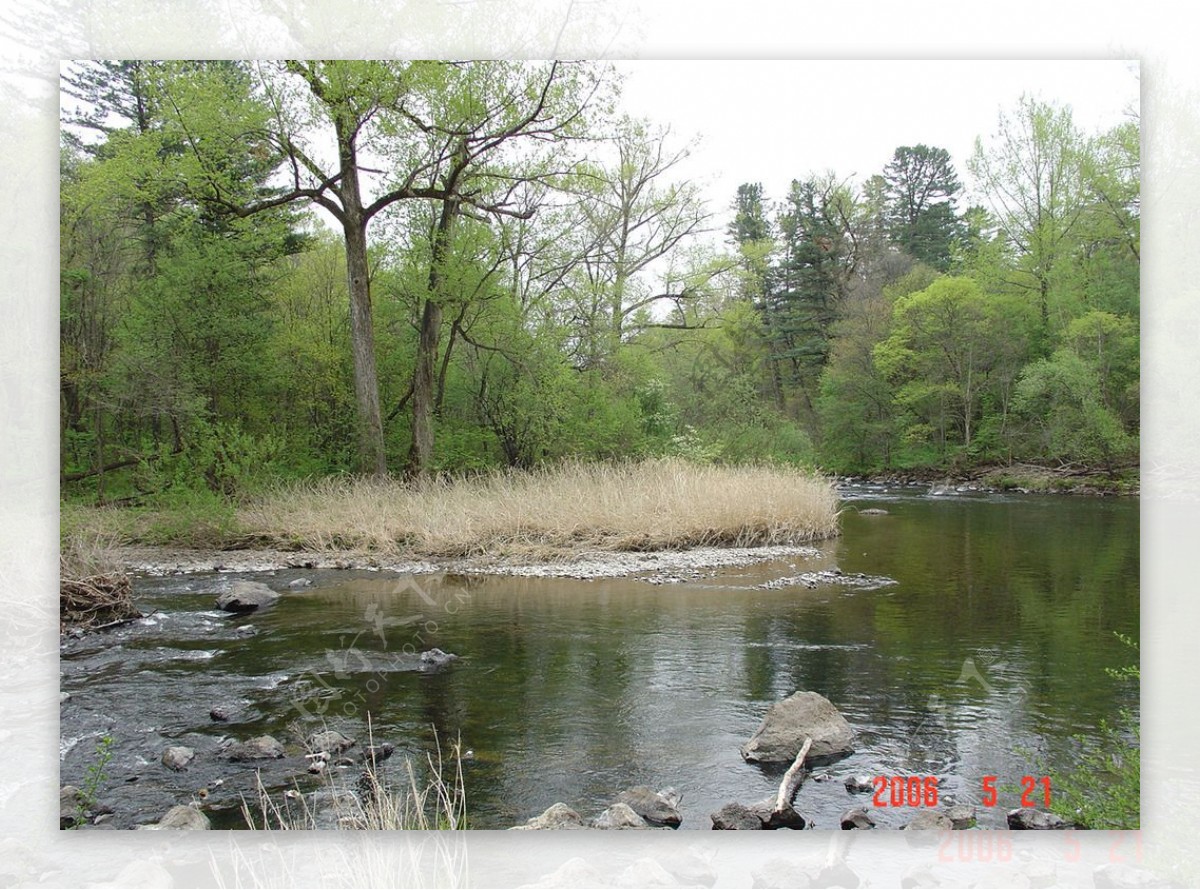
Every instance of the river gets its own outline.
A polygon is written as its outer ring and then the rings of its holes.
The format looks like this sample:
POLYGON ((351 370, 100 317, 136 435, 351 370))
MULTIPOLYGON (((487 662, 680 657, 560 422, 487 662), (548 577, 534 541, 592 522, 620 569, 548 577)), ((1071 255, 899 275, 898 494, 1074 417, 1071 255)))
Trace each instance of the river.
POLYGON ((847 488, 840 537, 822 544, 819 552, 745 567, 608 579, 443 575, 399 577, 383 572, 290 569, 246 575, 285 593, 277 604, 259 613, 230 618, 214 609, 213 598, 228 575, 141 577, 134 582, 137 604, 149 617, 124 628, 64 641, 62 649, 61 779, 80 785, 104 735, 114 738, 99 799, 113 807, 118 828, 152 820, 172 805, 202 796, 216 827, 242 827, 241 800, 254 801, 253 770, 217 758, 220 740, 272 734, 298 755, 263 773, 276 794, 291 786, 304 735, 326 725, 366 742, 369 712, 373 737, 416 759, 456 738, 473 754, 463 765, 470 823, 475 829, 516 826, 559 800, 591 818, 633 784, 679 789, 684 829, 709 829, 709 814, 730 800, 751 803, 773 794, 779 775, 743 762, 739 752, 770 704, 798 690, 818 691, 837 706, 857 732, 856 753, 838 763, 815 768, 795 804, 819 828, 836 827, 841 811, 866 805, 883 827, 899 827, 913 815, 911 808, 872 808, 872 795, 847 793, 844 776, 938 776, 941 801, 976 804, 980 827, 1004 827, 1004 811, 1018 805, 1021 778, 1057 774, 1074 764, 1080 739, 1096 739, 1101 721, 1138 705, 1136 688, 1104 672, 1137 660, 1114 632, 1137 638, 1139 625, 1139 500, 971 493, 931 496, 922 489, 847 488), (198 753, 187 772, 173 773, 158 762, 167 745, 188 745, 198 753), (439 670, 424 670, 416 654, 433 646, 461 657, 439 670), (862 573, 875 582, 848 584, 797 576, 837 569, 847 581, 862 573), (982 777, 997 776, 997 806, 982 807, 982 777), (209 718, 214 705, 230 710, 228 723, 209 718))

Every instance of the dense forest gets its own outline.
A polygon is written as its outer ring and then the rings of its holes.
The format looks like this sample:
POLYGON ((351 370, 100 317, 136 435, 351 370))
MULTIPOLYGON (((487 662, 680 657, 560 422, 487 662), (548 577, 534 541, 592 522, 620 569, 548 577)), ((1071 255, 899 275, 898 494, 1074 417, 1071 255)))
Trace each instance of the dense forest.
POLYGON ((191 492, 231 497, 273 480, 352 473, 424 477, 557 462, 668 455, 721 463, 772 461, 856 474, 965 468, 1018 461, 1116 470, 1137 460, 1139 403, 1139 129, 1134 117, 1105 132, 1083 132, 1066 106, 1025 97, 1004 110, 967 159, 925 144, 897 146, 885 168, 860 182, 831 171, 798 171, 786 195, 770 195, 750 181, 716 209, 677 171, 695 149, 655 122, 622 114, 619 79, 604 64, 489 62, 111 62, 75 63, 64 68, 61 155, 61 471, 65 495, 94 503, 137 502, 191 492))

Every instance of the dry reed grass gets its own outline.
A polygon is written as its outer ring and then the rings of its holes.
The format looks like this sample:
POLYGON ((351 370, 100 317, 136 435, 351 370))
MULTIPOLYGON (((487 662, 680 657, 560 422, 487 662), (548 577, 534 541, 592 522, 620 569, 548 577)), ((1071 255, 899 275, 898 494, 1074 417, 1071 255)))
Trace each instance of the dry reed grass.
POLYGON ((95 629, 127 621, 142 614, 133 606, 131 583, 121 564, 118 548, 118 537, 101 529, 75 528, 60 538, 60 633, 70 628, 95 629))
POLYGON ((837 496, 830 481, 798 469, 772 466, 709 466, 672 459, 623 464, 566 464, 541 470, 496 472, 464 480, 445 480, 414 486, 395 481, 338 479, 286 486, 239 509, 239 529, 264 544, 318 550, 357 550, 445 557, 569 555, 584 550, 645 551, 704 546, 748 546, 807 543, 837 534, 837 496))

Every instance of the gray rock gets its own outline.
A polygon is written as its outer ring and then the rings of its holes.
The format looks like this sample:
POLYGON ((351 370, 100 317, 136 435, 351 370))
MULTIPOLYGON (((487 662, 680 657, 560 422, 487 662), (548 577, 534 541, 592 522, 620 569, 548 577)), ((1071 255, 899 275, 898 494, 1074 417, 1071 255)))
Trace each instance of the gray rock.
POLYGON ((871 793, 874 789, 873 777, 868 775, 858 775, 847 777, 844 783, 846 790, 851 793, 871 793))
POLYGON ((190 748, 182 746, 171 746, 164 750, 161 759, 162 764, 172 770, 179 771, 184 770, 195 757, 195 751, 190 748))
POLYGON ((216 602, 217 607, 225 611, 238 613, 252 611, 272 604, 279 599, 279 594, 272 590, 267 585, 257 582, 240 580, 231 582, 229 589, 218 596, 216 602))
POLYGON ((1030 808, 1018 808, 1008 812, 1006 818, 1009 828, 1013 830, 1064 830, 1074 828, 1075 826, 1056 815, 1047 811, 1030 808))
POLYGON ((382 762, 391 757, 395 750, 394 746, 386 741, 378 745, 369 746, 362 751, 361 758, 363 762, 373 766, 378 763, 382 762))
POLYGON ((157 824, 138 826, 145 830, 211 830, 211 824, 208 817, 193 807, 185 805, 177 805, 168 810, 157 824))
POLYGON ((944 811, 946 816, 950 819, 954 830, 964 830, 972 828, 976 823, 976 812, 974 807, 969 805, 956 805, 944 811))
POLYGON ((677 808, 680 798, 678 792, 671 787, 657 793, 647 786, 636 786, 621 793, 618 797, 619 801, 629 806, 633 811, 647 822, 658 825, 677 827, 681 824, 682 818, 677 808))
POLYGON ((311 579, 301 577, 293 580, 287 586, 292 589, 297 589, 310 586, 312 583, 311 579))
POLYGON ((749 808, 739 803, 728 803, 710 816, 714 830, 764 830, 763 820, 749 808))
POLYGON ((650 827, 646 820, 625 803, 619 802, 612 805, 593 821, 592 827, 598 829, 615 830, 646 829, 650 827))
POLYGON ((786 699, 771 705, 758 729, 741 751, 743 758, 750 762, 767 763, 792 763, 807 737, 814 741, 805 762, 817 763, 835 760, 853 752, 854 732, 835 706, 817 692, 799 691, 786 699))
POLYGON ((420 665, 423 670, 431 670, 440 668, 459 658, 459 656, 452 653, 447 653, 437 648, 420 653, 420 665))
POLYGON ((865 808, 859 807, 849 809, 840 817, 840 825, 843 830, 865 830, 875 828, 875 821, 869 812, 865 808))
POLYGON ((69 828, 83 815, 84 797, 82 791, 75 786, 67 785, 60 788, 60 829, 69 828))
POLYGON ((586 828, 579 814, 563 803, 559 802, 551 806, 540 815, 531 819, 523 826, 516 826, 509 830, 557 830, 580 829, 586 828))
POLYGON ((727 804, 710 816, 714 830, 769 830, 788 829, 801 830, 808 826, 806 820, 790 806, 779 812, 774 812, 774 800, 768 800, 747 806, 736 802, 727 804))
POLYGON ((209 716, 213 721, 222 722, 226 722, 231 719, 232 709, 226 706, 215 706, 210 709, 209 716))
POLYGON ((869 508, 867 509, 863 509, 859 511, 859 515, 870 516, 888 515, 888 511, 886 509, 878 508, 869 508))
POLYGON ((282 758, 286 755, 282 744, 272 737, 268 736, 260 736, 241 743, 237 743, 225 748, 222 754, 228 760, 236 762, 282 758))
POLYGON ((333 730, 326 730, 312 734, 307 741, 307 747, 314 752, 323 752, 333 757, 342 753, 355 745, 357 741, 333 730))
POLYGON ((913 818, 901 829, 904 830, 949 830, 953 828, 953 823, 947 814, 938 810, 930 809, 924 809, 917 812, 913 818))

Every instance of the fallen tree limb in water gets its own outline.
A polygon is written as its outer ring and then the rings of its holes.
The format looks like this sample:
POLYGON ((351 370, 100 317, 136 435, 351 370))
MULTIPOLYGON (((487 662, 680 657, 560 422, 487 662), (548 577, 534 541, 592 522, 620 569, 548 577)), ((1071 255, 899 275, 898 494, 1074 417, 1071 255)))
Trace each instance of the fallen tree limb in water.
POLYGON ((107 574, 80 579, 60 578, 60 632, 69 628, 96 629, 113 626, 140 617, 141 613, 132 604, 130 579, 125 574, 107 574))
POLYGON ((811 738, 807 737, 796 758, 783 777, 778 793, 774 809, 777 815, 791 809, 791 804, 803 781, 804 762, 813 742, 811 738))

